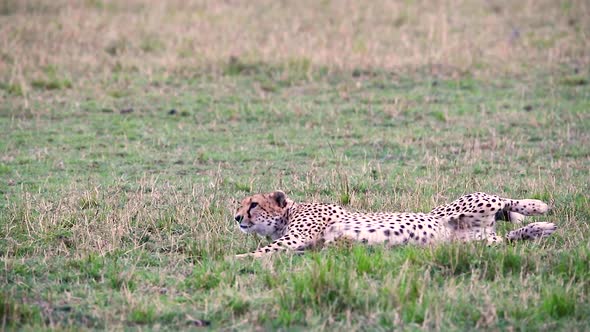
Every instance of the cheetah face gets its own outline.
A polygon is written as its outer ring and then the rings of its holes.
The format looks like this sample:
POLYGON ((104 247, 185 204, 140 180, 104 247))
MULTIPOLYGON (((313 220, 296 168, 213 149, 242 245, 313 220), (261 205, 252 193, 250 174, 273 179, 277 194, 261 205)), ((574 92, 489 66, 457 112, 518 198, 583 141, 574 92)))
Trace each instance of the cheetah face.
POLYGON ((234 217, 239 226, 241 231, 245 233, 256 233, 261 235, 274 237, 275 234, 283 229, 285 225, 284 214, 287 207, 288 200, 284 192, 280 191, 276 191, 268 194, 258 194, 244 198, 240 204, 234 217))

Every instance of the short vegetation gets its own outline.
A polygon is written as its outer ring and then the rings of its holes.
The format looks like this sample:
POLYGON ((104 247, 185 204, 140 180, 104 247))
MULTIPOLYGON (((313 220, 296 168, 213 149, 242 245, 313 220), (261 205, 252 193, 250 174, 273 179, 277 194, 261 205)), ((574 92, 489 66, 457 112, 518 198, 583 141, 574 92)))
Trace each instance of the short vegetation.
MULTIPOLYGON (((590 314, 590 5, 585 1, 222 1, 127 1, 3 0, 0 9, 0 327, 9 330, 152 329, 303 330, 587 330, 590 314), (232 217, 239 199, 251 193, 281 189, 297 200, 334 202, 363 211, 426 211, 468 192, 483 191, 510 197, 543 199, 553 207, 549 215, 527 220, 553 222, 560 228, 548 239, 493 247, 475 243, 426 247, 336 246, 299 255, 283 254, 268 258, 235 260, 232 256, 267 244, 267 239, 241 233, 232 217)), ((500 234, 520 226, 501 222, 500 234)))

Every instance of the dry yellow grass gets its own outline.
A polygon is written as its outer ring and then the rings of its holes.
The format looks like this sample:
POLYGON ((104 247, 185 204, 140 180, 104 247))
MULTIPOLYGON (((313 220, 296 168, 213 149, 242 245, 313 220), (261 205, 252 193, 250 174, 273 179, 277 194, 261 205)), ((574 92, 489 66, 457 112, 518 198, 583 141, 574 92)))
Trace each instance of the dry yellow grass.
POLYGON ((167 71, 205 66, 214 69, 231 56, 273 63, 304 59, 314 64, 334 68, 379 68, 404 70, 415 68, 429 68, 435 73, 449 74, 525 73, 533 67, 550 68, 565 64, 579 67, 589 64, 590 3, 581 0, 558 3, 552 0, 538 1, 395 1, 149 1, 142 0, 118 1, 87 0, 76 1, 2 0, 0 8, 0 77, 11 82, 26 81, 44 66, 55 66, 81 80, 91 73, 108 75, 113 68, 131 68, 147 73, 163 69, 167 71))

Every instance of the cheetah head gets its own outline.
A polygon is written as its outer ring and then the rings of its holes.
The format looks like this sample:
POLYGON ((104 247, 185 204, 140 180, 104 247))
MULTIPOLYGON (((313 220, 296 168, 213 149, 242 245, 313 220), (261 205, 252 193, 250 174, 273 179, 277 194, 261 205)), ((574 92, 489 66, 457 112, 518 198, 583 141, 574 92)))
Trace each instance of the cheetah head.
POLYGON ((275 239, 281 236, 285 229, 287 221, 285 216, 287 207, 293 202, 281 191, 275 191, 275 192, 263 194, 257 194, 244 198, 241 202, 234 217, 240 228, 244 233, 256 233, 265 236, 270 236, 275 239))

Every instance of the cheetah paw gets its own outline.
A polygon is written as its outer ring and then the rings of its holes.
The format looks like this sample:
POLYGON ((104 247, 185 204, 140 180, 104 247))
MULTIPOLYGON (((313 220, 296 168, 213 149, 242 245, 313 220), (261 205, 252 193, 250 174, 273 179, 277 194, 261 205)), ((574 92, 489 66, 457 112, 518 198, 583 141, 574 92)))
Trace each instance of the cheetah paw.
POLYGON ((513 231, 508 234, 508 240, 515 240, 522 239, 526 240, 531 239, 542 238, 547 237, 554 233, 557 227, 554 223, 544 222, 535 222, 528 225, 518 230, 513 231))
POLYGON ((525 199, 518 201, 523 205, 522 209, 525 215, 542 215, 547 213, 550 209, 549 205, 542 201, 534 199, 525 199))
POLYGON ((547 237, 551 235, 557 228, 557 227, 554 223, 544 222, 537 222, 526 225, 529 227, 531 235, 538 238, 541 237, 547 237))

